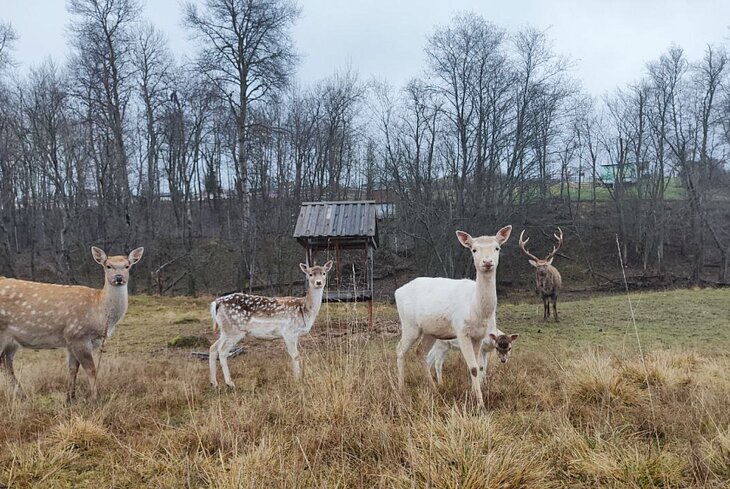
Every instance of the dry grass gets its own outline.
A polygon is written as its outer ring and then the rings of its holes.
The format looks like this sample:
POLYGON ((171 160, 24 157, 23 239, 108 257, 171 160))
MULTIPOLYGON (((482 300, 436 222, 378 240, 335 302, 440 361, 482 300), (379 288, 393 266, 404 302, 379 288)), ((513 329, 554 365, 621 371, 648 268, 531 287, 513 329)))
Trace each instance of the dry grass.
POLYGON ((601 297, 564 304, 564 323, 546 325, 534 318, 535 304, 503 306, 499 326, 522 334, 509 364, 491 366, 486 398, 490 413, 480 417, 467 393, 468 381, 461 359, 452 354, 445 367, 445 384, 436 393, 427 388, 414 356, 410 358, 406 392, 401 396, 394 387, 394 313, 388 305, 377 308, 378 334, 362 334, 362 311, 350 307, 324 308, 314 336, 303 343, 305 377, 299 384, 292 380, 285 351, 279 343, 250 346, 246 354, 230 362, 238 390, 213 392, 207 384, 207 364, 164 346, 175 335, 210 335, 205 299, 172 299, 136 298, 103 357, 100 378, 102 401, 98 406, 85 400, 88 390, 82 373, 78 405, 64 406, 65 371, 62 352, 20 351, 15 362, 27 396, 14 392, 5 379, 0 381, 0 407, 4 421, 0 427, 0 486, 19 487, 440 487, 558 488, 563 487, 727 487, 730 476, 730 365, 726 331, 715 330, 720 323, 727 329, 730 293, 723 291, 684 291, 643 295, 637 307, 639 329, 648 349, 644 364, 636 354, 635 338, 626 335, 625 311, 619 297, 601 297), (662 322, 661 311, 675 308, 678 301, 690 304, 685 314, 680 308, 662 322), (675 331, 686 325, 692 333, 675 331))

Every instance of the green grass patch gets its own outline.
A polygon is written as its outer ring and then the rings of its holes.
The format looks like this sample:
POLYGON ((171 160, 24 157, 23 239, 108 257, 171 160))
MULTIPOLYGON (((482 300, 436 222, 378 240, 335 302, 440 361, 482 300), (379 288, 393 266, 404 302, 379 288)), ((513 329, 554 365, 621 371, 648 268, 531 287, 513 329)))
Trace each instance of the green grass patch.
POLYGON ((211 343, 209 339, 204 337, 198 336, 188 336, 178 335, 173 338, 168 342, 167 346, 174 348, 190 348, 201 347, 208 348, 211 343))
POLYGON ((183 317, 178 319, 177 319, 172 323, 175 324, 189 324, 193 323, 198 324, 202 321, 198 318, 194 317, 183 317))

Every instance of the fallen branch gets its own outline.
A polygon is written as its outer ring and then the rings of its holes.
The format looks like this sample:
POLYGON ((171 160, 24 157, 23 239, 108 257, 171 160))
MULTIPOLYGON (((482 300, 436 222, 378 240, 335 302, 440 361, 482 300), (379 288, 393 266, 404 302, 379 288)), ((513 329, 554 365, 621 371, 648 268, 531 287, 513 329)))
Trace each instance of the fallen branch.
MULTIPOLYGON (((237 347, 229 352, 226 358, 233 358, 241 354, 246 352, 243 347, 237 347)), ((193 356, 201 360, 208 359, 210 354, 207 352, 197 352, 193 351, 195 352, 190 352, 193 356)))

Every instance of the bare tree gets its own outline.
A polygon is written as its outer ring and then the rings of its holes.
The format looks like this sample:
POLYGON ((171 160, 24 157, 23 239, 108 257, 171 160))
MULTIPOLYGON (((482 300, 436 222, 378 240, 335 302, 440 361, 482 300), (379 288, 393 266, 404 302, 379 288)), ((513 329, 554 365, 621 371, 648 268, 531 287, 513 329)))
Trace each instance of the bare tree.
MULTIPOLYGON (((71 282, 75 281, 71 265, 70 250, 73 244, 68 233, 77 221, 78 208, 75 198, 84 192, 75 185, 75 179, 84 172, 76 166, 79 165, 81 144, 74 130, 75 122, 72 117, 70 107, 70 98, 67 86, 68 82, 59 72, 58 67, 50 61, 31 71, 29 83, 21 100, 25 126, 20 136, 31 150, 25 154, 29 164, 37 169, 34 173, 38 176, 46 211, 52 212, 57 210, 60 214, 60 223, 53 219, 44 220, 46 231, 59 251, 58 260, 59 274, 71 282)), ((80 238, 78 231, 74 240, 80 238)))
POLYGON ((530 188, 525 185, 534 169, 536 169, 542 198, 546 197, 548 193, 549 168, 551 159, 552 145, 560 117, 568 111, 561 105, 577 91, 573 81, 567 77, 568 63, 566 59, 555 54, 546 32, 528 27, 512 36, 514 55, 514 79, 512 91, 513 121, 510 127, 513 131, 508 156, 507 174, 520 183, 519 189, 519 201, 524 210, 530 188))
POLYGON ((707 46, 703 59, 692 67, 694 89, 692 93, 698 100, 692 105, 695 106, 697 134, 694 144, 698 158, 694 163, 686 166, 684 171, 685 183, 691 203, 702 222, 698 227, 701 229, 699 239, 700 250, 696 256, 694 276, 697 281, 701 278, 704 264, 704 227, 707 227, 721 255, 721 262, 719 278, 722 283, 727 280, 727 255, 729 246, 722 243, 717 230, 718 224, 711 216, 708 208, 713 182, 721 165, 719 158, 715 154, 714 134, 720 127, 718 123, 718 93, 727 74, 728 56, 724 49, 707 46))
POLYGON ((475 173, 480 184, 486 179, 485 164, 489 158, 483 149, 489 148, 489 118, 491 107, 487 96, 490 91, 502 92, 504 83, 509 83, 509 78, 498 78, 505 66, 503 49, 504 31, 480 17, 473 14, 456 15, 451 25, 437 30, 428 40, 426 52, 430 73, 433 77, 434 88, 445 100, 443 110, 452 126, 447 128, 454 136, 448 143, 447 152, 452 182, 456 191, 457 205, 460 215, 464 215, 467 208, 481 207, 481 201, 467 202, 467 195, 473 195, 478 199, 489 192, 469 193, 467 185, 470 176, 475 173))
POLYGON ((139 188, 138 193, 143 199, 142 203, 147 233, 154 238, 157 225, 153 218, 153 213, 159 202, 160 192, 159 162, 161 149, 160 128, 164 105, 167 101, 177 96, 172 85, 172 80, 174 68, 172 56, 167 47, 167 42, 163 34, 151 25, 145 23, 136 33, 133 54, 133 61, 137 78, 137 90, 143 106, 143 122, 139 130, 144 138, 143 153, 139 163, 139 188))
POLYGON ((127 111, 134 86, 132 56, 134 27, 138 19, 140 7, 136 0, 69 0, 69 11, 74 16, 71 24, 72 42, 75 50, 73 63, 76 67, 77 87, 76 95, 82 104, 91 154, 95 164, 97 188, 97 198, 100 204, 98 216, 102 235, 105 239, 113 235, 128 248, 131 241, 132 226, 129 155, 127 145, 128 116, 127 111))
POLYGON ((11 54, 15 44, 19 38, 19 36, 10 23, 0 21, 0 74, 10 65, 12 64, 12 59, 11 54))
POLYGON ((249 189, 247 150, 248 116, 250 104, 263 100, 273 92, 287 86, 296 58, 289 30, 299 14, 297 6, 289 0, 206 0, 201 10, 196 3, 186 3, 185 8, 185 23, 200 42, 201 48, 198 63, 200 71, 206 75, 228 102, 236 120, 237 136, 236 166, 237 172, 237 189, 242 199, 243 229, 247 229, 249 189))
MULTIPOLYGON (((202 9, 190 2, 185 4, 185 23, 200 43, 198 66, 200 72, 206 75, 229 105, 234 115, 236 126, 236 146, 233 152, 236 172, 236 186, 241 205, 241 232, 247 237, 250 217, 250 188, 248 162, 248 122, 250 105, 262 101, 287 85, 296 59, 290 33, 291 26, 299 14, 297 6, 289 0, 205 0, 202 9)), ((250 275, 251 263, 246 267, 246 250, 242 239, 241 262, 239 268, 239 283, 243 284, 244 274, 250 275)))
POLYGON ((9 90, 2 82, 12 58, 11 54, 18 37, 11 24, 4 22, 0 22, 0 251, 0 273, 6 273, 13 274, 14 270, 11 254, 13 237, 16 217, 15 208, 15 190, 13 186, 15 175, 13 160, 13 153, 16 148, 16 143, 14 139, 12 107, 9 90))

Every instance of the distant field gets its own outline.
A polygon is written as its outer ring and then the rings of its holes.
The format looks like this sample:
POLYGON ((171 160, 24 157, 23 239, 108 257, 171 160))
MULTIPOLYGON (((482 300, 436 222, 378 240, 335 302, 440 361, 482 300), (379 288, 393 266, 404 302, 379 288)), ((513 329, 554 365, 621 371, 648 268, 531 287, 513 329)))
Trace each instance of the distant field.
POLYGON ((397 340, 397 316, 392 305, 377 305, 375 331, 366 331, 365 308, 350 305, 324 306, 312 335, 302 341, 304 380, 298 384, 291 378, 287 356, 281 343, 256 343, 230 362, 237 391, 213 391, 207 383, 207 364, 165 345, 178 334, 213 338, 206 299, 133 297, 129 313, 105 348, 99 378, 102 401, 98 406, 86 401, 87 379, 80 373, 80 402, 69 408, 63 403, 66 372, 63 352, 19 351, 15 366, 28 397, 13 392, 6 379, 0 380, 0 444, 0 487, 211 487, 471 487, 530 488, 593 487, 729 487, 730 470, 730 290, 682 290, 631 295, 643 357, 642 361, 626 295, 596 296, 559 304, 562 323, 543 323, 541 301, 499 305, 498 324, 503 331, 521 333, 509 364, 490 363, 490 383, 484 394, 489 413, 480 417, 469 397, 466 369, 455 351, 445 366, 445 383, 436 393, 427 387, 414 355, 410 356, 406 392, 401 396, 395 387, 394 347, 397 340))
MULTIPOLYGON (((674 180, 669 184, 665 191, 665 200, 679 200, 684 198, 684 190, 679 182, 674 180)), ((592 183, 582 183, 580 186, 580 201, 592 201, 593 195, 592 183)), ((601 201, 607 201, 612 200, 610 190, 603 186, 597 186, 595 190, 596 196, 596 200, 601 201)), ((578 183, 571 183, 570 186, 571 199, 577 201, 579 188, 578 183)), ((550 186, 550 195, 556 197, 560 196, 561 185, 559 183, 550 186)), ((628 184, 625 189, 626 195, 631 196, 636 196, 636 186, 628 184)), ((567 194, 567 186, 564 190, 567 194)))

